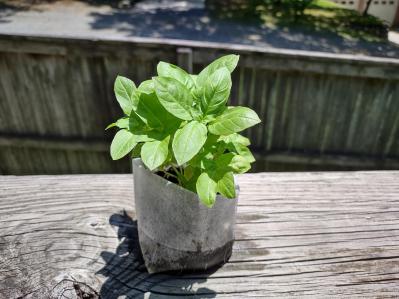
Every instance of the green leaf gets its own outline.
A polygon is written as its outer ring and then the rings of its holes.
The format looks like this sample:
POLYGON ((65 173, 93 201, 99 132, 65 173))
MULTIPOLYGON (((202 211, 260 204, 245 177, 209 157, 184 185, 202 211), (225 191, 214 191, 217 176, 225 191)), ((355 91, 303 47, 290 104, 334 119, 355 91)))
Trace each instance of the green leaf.
POLYGON ((244 173, 248 171, 251 167, 250 163, 242 156, 238 155, 235 155, 231 162, 229 166, 232 168, 235 173, 244 173))
POLYGON ((132 158, 136 158, 140 157, 141 153, 141 149, 143 145, 143 143, 138 143, 134 148, 131 153, 132 158))
POLYGON ((131 111, 137 107, 138 99, 137 90, 135 84, 129 79, 121 76, 117 76, 114 85, 114 90, 116 98, 123 111, 126 115, 130 115, 131 111))
POLYGON ((155 93, 149 95, 147 94, 141 94, 140 97, 136 112, 139 117, 150 127, 152 128, 161 130, 162 129, 170 126, 175 124, 180 121, 169 113, 161 104, 155 93))
POLYGON ((219 137, 219 140, 221 140, 225 142, 226 143, 236 143, 241 144, 245 146, 249 146, 251 144, 249 139, 237 133, 232 133, 234 134, 227 135, 223 135, 219 137))
POLYGON ((233 199, 236 197, 236 193, 234 181, 234 177, 232 172, 226 172, 222 177, 222 178, 218 180, 217 185, 217 191, 225 197, 228 198, 233 199))
POLYGON ((127 118, 122 118, 117 120, 116 125, 118 128, 123 129, 128 129, 129 127, 129 118, 125 117, 127 118))
POLYGON ((130 131, 135 133, 142 132, 148 130, 148 128, 146 125, 146 124, 142 119, 136 112, 132 111, 129 117, 128 127, 130 131))
POLYGON ((226 67, 222 67, 213 73, 207 80, 204 87, 203 91, 203 95, 201 98, 201 106, 202 110, 205 115, 210 114, 216 113, 220 111, 224 108, 227 101, 229 97, 232 84, 230 73, 226 67))
POLYGON ((189 89, 192 89, 195 85, 193 80, 189 74, 185 71, 177 66, 169 63, 163 62, 159 62, 157 66, 157 71, 159 76, 162 77, 167 77, 175 79, 181 83, 189 89))
POLYGON ((223 67, 226 67, 230 73, 233 72, 236 67, 238 63, 239 57, 239 55, 235 55, 231 54, 231 55, 222 56, 214 61, 201 71, 197 78, 196 82, 197 86, 201 87, 205 85, 206 80, 217 70, 223 67))
POLYGON ((207 129, 205 125, 196 121, 191 121, 181 128, 177 130, 174 136, 172 144, 172 149, 178 165, 181 165, 185 163, 190 160, 197 154, 204 144, 207 138, 207 129))
POLYGON ((249 162, 242 156, 231 153, 225 153, 227 154, 223 154, 216 159, 217 170, 222 171, 226 171, 226 169, 232 170, 236 173, 244 173, 248 171, 251 167, 249 162))
POLYGON ((243 157, 250 163, 256 162, 255 161, 255 159, 253 155, 249 149, 249 148, 242 144, 233 142, 232 144, 235 150, 239 155, 243 157))
POLYGON ((228 135, 237 132, 241 131, 256 124, 261 122, 257 114, 252 109, 245 107, 233 107, 228 109, 222 114, 209 124, 208 128, 211 133, 217 135, 228 135))
POLYGON ((105 130, 106 130, 113 127, 117 127, 121 129, 128 129, 129 127, 129 118, 126 117, 118 119, 115 123, 111 123, 111 124, 107 126, 105 130))
POLYGON ((112 123, 108 125, 108 126, 104 129, 107 130, 113 127, 116 127, 116 123, 112 123))
POLYGON ((155 89, 154 84, 152 80, 148 80, 144 81, 139 85, 138 90, 141 93, 150 94, 155 92, 155 89))
POLYGON ((112 159, 115 160, 121 159, 123 157, 133 150, 137 143, 137 137, 133 134, 125 129, 121 129, 123 130, 118 131, 115 136, 111 144, 110 150, 112 159))
POLYGON ((216 200, 216 191, 217 185, 215 181, 211 179, 211 177, 207 174, 209 173, 204 172, 199 176, 197 181, 196 183, 196 187, 197 193, 202 203, 208 207, 212 207, 214 204, 216 200))
POLYGON ((166 77, 158 77, 153 79, 154 81, 156 93, 160 102, 166 110, 178 118, 185 120, 189 120, 193 119, 193 98, 189 90, 181 83, 175 79, 166 77))
POLYGON ((190 76, 194 83, 195 85, 196 83, 196 81, 198 77, 198 75, 195 75, 191 74, 188 76, 190 76))
POLYGON ((170 137, 171 136, 168 136, 164 139, 159 141, 159 140, 152 141, 150 142, 146 142, 143 146, 141 150, 141 157, 143 161, 144 164, 151 170, 153 170, 158 167, 164 163, 168 156, 168 148, 170 137))

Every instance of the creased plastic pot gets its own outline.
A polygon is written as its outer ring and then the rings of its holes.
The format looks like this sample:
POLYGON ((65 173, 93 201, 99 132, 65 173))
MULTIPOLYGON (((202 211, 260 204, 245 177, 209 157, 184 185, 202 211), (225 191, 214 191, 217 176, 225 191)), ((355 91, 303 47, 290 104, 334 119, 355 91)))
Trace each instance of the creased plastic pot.
POLYGON ((153 173, 146 168, 140 159, 133 159, 135 206, 138 223, 139 240, 145 264, 149 273, 154 273, 168 271, 194 271, 205 270, 209 268, 226 262, 231 255, 234 238, 234 230, 236 214, 237 199, 227 199, 218 195, 214 206, 210 209, 200 203, 198 195, 175 184, 153 173))

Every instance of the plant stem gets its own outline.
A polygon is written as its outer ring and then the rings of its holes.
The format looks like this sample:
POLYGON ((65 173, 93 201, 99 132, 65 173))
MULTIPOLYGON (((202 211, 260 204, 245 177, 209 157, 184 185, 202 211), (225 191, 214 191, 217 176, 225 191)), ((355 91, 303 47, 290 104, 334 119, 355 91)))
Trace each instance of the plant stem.
POLYGON ((174 170, 177 175, 177 179, 179 183, 179 185, 183 186, 181 179, 182 175, 180 171, 172 164, 171 166, 173 170, 174 170))

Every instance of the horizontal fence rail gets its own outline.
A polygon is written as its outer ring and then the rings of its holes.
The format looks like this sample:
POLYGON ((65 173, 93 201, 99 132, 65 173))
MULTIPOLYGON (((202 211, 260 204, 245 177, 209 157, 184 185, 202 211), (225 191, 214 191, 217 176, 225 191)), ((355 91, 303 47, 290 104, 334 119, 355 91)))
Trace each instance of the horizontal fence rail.
POLYGON ((259 113, 262 123, 246 132, 259 161, 254 170, 343 169, 399 169, 399 60, 347 55, 332 55, 323 53, 286 50, 265 50, 257 47, 172 40, 133 38, 126 40, 100 40, 0 35, 0 174, 129 172, 129 163, 122 161, 115 162, 110 159, 108 149, 113 133, 103 131, 107 124, 120 117, 121 112, 113 96, 113 81, 118 74, 126 76, 138 83, 155 75, 157 62, 161 60, 180 65, 197 73, 207 64, 217 57, 230 53, 240 54, 240 63, 233 75, 231 105, 247 105, 259 113))

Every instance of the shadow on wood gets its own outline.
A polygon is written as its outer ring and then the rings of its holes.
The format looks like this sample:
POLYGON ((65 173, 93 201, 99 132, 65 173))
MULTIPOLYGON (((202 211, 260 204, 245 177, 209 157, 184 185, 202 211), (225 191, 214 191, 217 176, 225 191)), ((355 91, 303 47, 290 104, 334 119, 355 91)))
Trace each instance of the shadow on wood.
POLYGON ((139 244, 137 225, 137 221, 132 219, 124 210, 123 214, 114 214, 109 218, 110 225, 118 227, 118 236, 119 244, 115 253, 107 251, 101 252, 101 256, 106 263, 104 267, 95 274, 101 274, 108 277, 101 287, 99 295, 103 299, 116 299, 124 296, 128 297, 133 295, 136 298, 152 298, 162 296, 182 296, 186 295, 193 296, 201 296, 201 298, 212 298, 216 297, 216 292, 208 288, 203 287, 193 288, 193 284, 197 285, 205 282, 207 276, 214 272, 216 269, 211 270, 197 279, 184 279, 185 274, 179 273, 149 274, 145 268, 139 244), (174 289, 179 288, 179 294, 172 294, 171 291, 165 288, 165 283, 161 288, 157 285, 165 282, 169 280, 173 280, 174 289), (178 287, 176 283, 180 284, 178 287))

